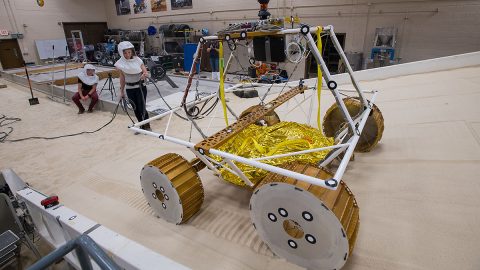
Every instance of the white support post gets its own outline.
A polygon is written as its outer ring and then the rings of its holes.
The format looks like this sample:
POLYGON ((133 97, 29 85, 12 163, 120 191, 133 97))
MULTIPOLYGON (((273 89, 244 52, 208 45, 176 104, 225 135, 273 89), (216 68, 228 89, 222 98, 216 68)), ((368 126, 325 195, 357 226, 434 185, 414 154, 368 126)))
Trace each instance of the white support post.
MULTIPOLYGON (((315 99, 314 96, 315 98, 314 92, 310 97, 309 109, 308 111, 307 124, 310 125, 311 123, 311 119, 313 112, 314 103, 315 99)), ((319 91, 317 88, 315 91, 319 91)), ((317 105, 320 106, 320 104, 317 105)))
POLYGON ((251 187, 255 186, 254 185, 236 165, 229 159, 225 159, 228 165, 230 166, 232 170, 236 172, 236 175, 240 178, 241 178, 244 183, 251 187))
POLYGON ((278 167, 266 164, 253 160, 234 155, 214 149, 210 149, 209 152, 212 154, 217 155, 224 158, 239 162, 261 169, 265 170, 302 181, 329 189, 336 190, 338 186, 338 181, 334 184, 331 183, 333 179, 320 179, 295 172, 278 167), (327 180, 329 184, 327 186, 327 180))
MULTIPOLYGON (((370 113, 372 109, 371 107, 367 107, 367 108, 362 114, 361 120, 357 130, 355 130, 354 135, 346 152, 336 172, 335 171, 334 179, 339 180, 341 180, 352 155, 355 148, 357 144, 370 113)), ((372 98, 372 105, 375 100, 376 96, 375 94, 372 98)))
POLYGON ((162 134, 150 131, 144 130, 140 128, 134 126, 130 126, 132 127, 129 127, 132 131, 137 132, 142 134, 151 136, 170 142, 180 145, 184 146, 190 149, 194 149, 195 144, 179 139, 162 134))
POLYGON ((362 102, 362 103, 365 107, 369 107, 369 105, 366 98, 364 97, 363 92, 358 82, 354 76, 353 74, 353 70, 350 65, 348 60, 335 34, 333 25, 332 27, 331 25, 329 31, 329 34, 337 51, 340 55, 341 58, 344 62, 350 77, 353 85, 357 92, 362 102))
POLYGON ((322 151, 326 150, 335 149, 346 147, 350 144, 337 144, 339 145, 335 145, 326 147, 311 149, 295 152, 282 154, 264 157, 252 159, 256 161, 257 161, 273 159, 286 157, 304 154, 308 154, 309 153, 322 151))
POLYGON ((347 146, 345 146, 336 150, 328 155, 328 156, 320 165, 320 167, 325 167, 333 161, 339 154, 343 152, 347 149, 349 144, 347 143, 348 144, 343 144, 347 146))
POLYGON ((169 117, 165 130, 164 135, 166 136, 168 132, 169 127, 171 122, 172 117, 174 113, 174 111, 172 110, 169 117))
POLYGON ((217 170, 217 169, 212 163, 208 157, 201 154, 197 151, 193 149, 190 149, 200 160, 206 164, 206 165, 212 172, 220 177, 221 175, 220 171, 217 170))
MULTIPOLYGON (((332 81, 332 78, 330 73, 322 57, 310 32, 306 35, 308 42, 308 44, 315 58, 320 65, 324 75, 325 75, 327 82, 327 84, 332 81)), ((337 89, 336 88, 334 89, 330 89, 335 98, 338 105, 341 110, 344 117, 349 124, 349 126, 352 131, 352 133, 355 129, 355 127, 352 118, 349 113, 337 89)))
POLYGON ((308 116, 307 112, 301 107, 301 103, 302 105, 307 99, 302 100, 304 101, 298 102, 299 101, 295 98, 297 97, 293 97, 293 98, 296 103, 298 105, 294 107, 296 108, 300 108, 303 113, 304 113, 305 117, 309 118, 308 117, 308 116))

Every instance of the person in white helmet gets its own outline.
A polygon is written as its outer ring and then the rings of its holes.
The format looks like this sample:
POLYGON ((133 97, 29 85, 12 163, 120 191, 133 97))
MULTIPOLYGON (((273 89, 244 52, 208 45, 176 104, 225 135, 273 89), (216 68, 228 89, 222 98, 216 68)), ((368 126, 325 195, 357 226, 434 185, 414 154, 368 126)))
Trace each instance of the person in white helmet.
MULTIPOLYGON (((148 75, 146 68, 142 60, 136 56, 133 44, 127 41, 123 41, 118 44, 118 50, 121 57, 115 64, 115 66, 120 72, 120 97, 125 98, 125 90, 129 101, 133 103, 135 115, 139 122, 149 118, 148 112, 146 110, 146 105, 147 89, 144 81, 148 75)), ((146 124, 140 127, 145 130, 151 130, 149 124, 146 124)))
POLYGON ((93 112, 93 109, 98 100, 98 96, 96 90, 99 78, 95 73, 95 68, 92 64, 88 64, 84 66, 84 67, 82 72, 78 74, 78 90, 72 98, 73 102, 76 104, 79 109, 78 114, 83 114, 85 111, 85 109, 80 101, 81 100, 86 100, 91 99, 91 101, 88 110, 89 113, 93 112))

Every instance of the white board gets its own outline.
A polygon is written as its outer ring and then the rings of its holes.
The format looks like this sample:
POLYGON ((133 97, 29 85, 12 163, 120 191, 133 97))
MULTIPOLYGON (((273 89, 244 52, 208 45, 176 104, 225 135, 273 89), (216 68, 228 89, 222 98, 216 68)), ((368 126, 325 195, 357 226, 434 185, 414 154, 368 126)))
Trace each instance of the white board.
POLYGON ((59 57, 68 56, 66 49, 67 45, 66 39, 60 39, 56 40, 35 40, 36 45, 39 56, 40 59, 44 60, 53 58, 53 55, 55 58, 59 57))

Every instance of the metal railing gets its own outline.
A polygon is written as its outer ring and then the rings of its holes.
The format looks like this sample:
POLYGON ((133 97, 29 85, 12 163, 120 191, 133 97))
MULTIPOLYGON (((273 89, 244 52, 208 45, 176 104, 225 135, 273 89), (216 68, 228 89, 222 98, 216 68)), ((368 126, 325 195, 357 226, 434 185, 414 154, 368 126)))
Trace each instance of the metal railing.
POLYGON ((99 246, 88 235, 84 234, 66 243, 39 260, 34 264, 30 266, 27 270, 39 270, 47 268, 69 253, 75 251, 79 261, 82 270, 93 270, 91 260, 92 259, 96 262, 101 269, 108 270, 120 270, 121 268, 107 255, 103 249, 99 246))

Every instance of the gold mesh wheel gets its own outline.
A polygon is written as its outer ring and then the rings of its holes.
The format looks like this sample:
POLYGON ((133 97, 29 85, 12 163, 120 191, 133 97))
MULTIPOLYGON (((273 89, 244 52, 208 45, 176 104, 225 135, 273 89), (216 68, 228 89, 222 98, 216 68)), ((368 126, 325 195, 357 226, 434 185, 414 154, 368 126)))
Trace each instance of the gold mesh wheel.
POLYGON ((171 223, 180 224, 185 222, 200 210, 202 204, 204 199, 204 192, 202 184, 196 170, 190 163, 178 154, 170 153, 158 158, 150 162, 143 167, 140 178, 141 182, 142 190, 149 204, 158 216, 171 223))
MULTIPOLYGON (((382 114, 376 105, 373 106, 372 112, 368 118, 359 140, 355 149, 358 152, 370 152, 378 143, 382 137, 384 129, 384 119, 382 114)), ((347 124, 340 109, 336 103, 329 108, 324 117, 323 124, 323 130, 326 137, 335 137, 340 130, 347 124)), ((361 113, 363 106, 358 98, 345 98, 344 101, 348 111, 353 118, 361 113)))
MULTIPOLYGON (((265 117, 256 123, 257 125, 261 125, 260 121, 263 120, 264 120, 268 127, 276 124, 280 122, 280 118, 279 117, 274 110, 264 116, 265 117)), ((263 106, 261 105, 255 105, 248 108, 244 111, 241 113, 240 118, 242 118, 250 113, 257 108, 263 106)))
MULTIPOLYGON (((359 228, 359 208, 353 194, 344 182, 340 181, 338 188, 334 191, 270 172, 262 181, 255 190, 250 201, 250 211, 253 224, 264 242, 269 246, 274 253, 296 264, 309 269, 340 269, 344 264, 353 251, 359 228)), ((284 166, 285 169, 322 179, 330 179, 333 175, 328 171, 311 165, 294 162, 284 166)))

